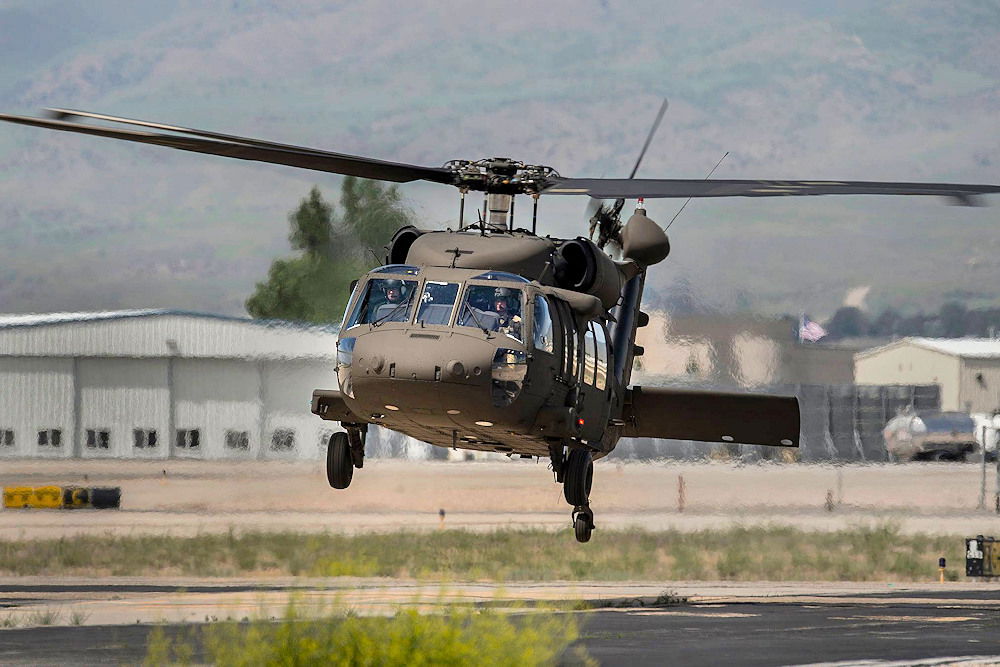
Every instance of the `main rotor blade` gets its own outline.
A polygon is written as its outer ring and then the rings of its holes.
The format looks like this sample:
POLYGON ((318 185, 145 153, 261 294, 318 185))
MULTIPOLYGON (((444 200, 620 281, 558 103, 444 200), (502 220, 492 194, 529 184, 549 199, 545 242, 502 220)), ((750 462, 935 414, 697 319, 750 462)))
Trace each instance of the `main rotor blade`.
POLYGON ((649 132, 632 171, 630 172, 629 179, 633 179, 642 161, 647 150, 651 143, 669 105, 667 98, 664 98, 653 124, 649 132))
POLYGON ((312 148, 285 144, 221 133, 134 119, 78 110, 55 108, 44 109, 52 120, 67 121, 73 117, 82 118, 87 118, 156 129, 231 142, 264 147, 286 149, 322 154, 328 152, 312 148))
POLYGON ((587 195, 594 198, 651 198, 796 196, 877 194, 884 195, 938 195, 952 198, 965 205, 977 205, 975 195, 1000 193, 1000 185, 979 184, 836 181, 721 180, 665 179, 595 179, 553 178, 551 185, 540 192, 547 195, 587 195))
MULTIPOLYGON (((454 175, 450 170, 377 160, 363 157, 284 145, 250 139, 235 138, 223 141, 203 138, 144 132, 46 119, 0 114, 0 120, 26 125, 112 138, 140 143, 164 146, 186 151, 289 166, 313 170, 395 182, 406 182, 421 180, 450 184, 454 183, 454 175)), ((204 136, 226 137, 197 130, 193 132, 180 128, 177 130, 204 136)), ((143 124, 143 120, 133 124, 143 124)))

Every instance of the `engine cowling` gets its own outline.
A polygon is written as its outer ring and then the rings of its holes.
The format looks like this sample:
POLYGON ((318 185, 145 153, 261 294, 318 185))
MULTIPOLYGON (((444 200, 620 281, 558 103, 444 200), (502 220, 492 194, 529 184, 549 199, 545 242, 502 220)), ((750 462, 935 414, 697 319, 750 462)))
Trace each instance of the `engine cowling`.
POLYGON ((386 260, 386 264, 405 264, 410 248, 413 244, 424 232, 411 225, 403 227, 396 231, 386 247, 387 251, 386 260))
POLYGON ((592 295, 598 298, 606 309, 610 309, 617 302, 625 281, 635 273, 627 271, 627 267, 617 263, 604 253, 589 239, 580 237, 575 239, 564 241, 558 248, 553 256, 554 280, 558 287, 592 295))

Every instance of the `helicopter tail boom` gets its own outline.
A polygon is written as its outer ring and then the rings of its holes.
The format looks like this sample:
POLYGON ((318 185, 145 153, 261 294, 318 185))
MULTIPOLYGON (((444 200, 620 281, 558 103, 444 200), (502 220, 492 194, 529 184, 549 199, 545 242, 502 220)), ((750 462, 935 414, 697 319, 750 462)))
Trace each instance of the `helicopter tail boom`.
POLYGON ((791 447, 798 447, 800 422, 798 401, 795 397, 745 393, 734 393, 668 388, 652 388, 634 387, 631 391, 631 402, 626 404, 623 416, 625 423, 622 435, 626 437, 648 437, 709 442, 735 443, 791 447))

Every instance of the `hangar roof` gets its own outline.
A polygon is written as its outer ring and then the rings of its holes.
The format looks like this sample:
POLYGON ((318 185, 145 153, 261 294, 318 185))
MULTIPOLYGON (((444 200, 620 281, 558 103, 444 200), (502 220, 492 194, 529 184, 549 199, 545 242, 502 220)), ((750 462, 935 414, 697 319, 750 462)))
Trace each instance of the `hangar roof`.
POLYGON ((862 351, 855 355, 858 358, 868 357, 879 353, 885 350, 909 344, 954 356, 963 358, 986 359, 1000 359, 1000 339, 980 338, 955 338, 951 339, 939 338, 907 337, 886 345, 862 351))
POLYGON ((23 314, 0 314, 0 356, 119 357, 182 357, 270 359, 331 359, 335 357, 337 328, 276 320, 260 320, 168 309, 147 309, 94 312, 23 314))

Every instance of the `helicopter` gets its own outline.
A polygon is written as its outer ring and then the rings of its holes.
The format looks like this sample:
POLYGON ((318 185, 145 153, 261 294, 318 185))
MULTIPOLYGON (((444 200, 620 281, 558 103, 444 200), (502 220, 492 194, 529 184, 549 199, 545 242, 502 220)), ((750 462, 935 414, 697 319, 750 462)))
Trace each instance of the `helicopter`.
POLYGON ((345 490, 364 463, 366 437, 372 424, 442 447, 547 458, 569 506, 576 540, 588 542, 596 525, 590 502, 595 461, 610 454, 623 436, 791 447, 799 445, 800 415, 796 397, 631 385, 632 364, 644 351, 635 343, 637 330, 650 322, 641 304, 647 270, 667 258, 671 247, 665 231, 646 214, 645 198, 757 197, 876 194, 942 196, 964 205, 976 205, 981 195, 1000 192, 999 185, 852 181, 639 179, 634 177, 666 107, 664 103, 629 178, 568 178, 546 165, 527 164, 507 157, 450 161, 439 167, 413 165, 85 111, 48 108, 46 117, 0 116, 8 122, 174 148, 180 150, 400 183, 422 180, 456 187, 460 193, 457 229, 400 228, 387 243, 384 264, 355 280, 338 338, 336 356, 337 389, 316 389, 310 410, 324 420, 339 422, 344 430, 330 436, 325 469, 331 487, 345 490), (539 198, 558 195, 588 196, 599 203, 591 219, 591 236, 562 239, 538 234, 539 198), (523 195, 532 200, 531 229, 515 227, 515 199, 523 195), (484 194, 476 221, 465 223, 466 196, 472 191, 484 194), (637 200, 635 211, 623 225, 621 213, 626 200, 637 200), (609 246, 621 252, 618 260, 605 250, 609 246))

